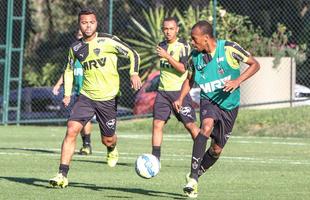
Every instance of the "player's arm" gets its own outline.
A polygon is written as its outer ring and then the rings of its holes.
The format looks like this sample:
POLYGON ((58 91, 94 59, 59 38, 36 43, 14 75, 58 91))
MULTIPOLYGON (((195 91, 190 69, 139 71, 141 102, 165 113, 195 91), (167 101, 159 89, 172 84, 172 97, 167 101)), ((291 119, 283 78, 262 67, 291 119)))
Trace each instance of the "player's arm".
POLYGON ((186 71, 185 67, 183 63, 179 62, 172 57, 165 49, 159 46, 158 45, 156 50, 159 57, 164 58, 168 61, 169 64, 179 72, 183 73, 187 72, 186 71))
POLYGON ((232 67, 237 66, 235 65, 239 66, 241 61, 242 62, 248 64, 249 66, 237 79, 228 81, 225 83, 223 91, 230 92, 232 92, 240 86, 240 84, 255 74, 260 68, 260 66, 257 60, 246 51, 239 45, 236 43, 232 43, 233 44, 232 46, 227 48, 227 51, 225 51, 229 54, 227 55, 228 59, 231 63, 232 67))
POLYGON ((63 102, 65 106, 68 106, 70 102, 73 85, 74 77, 73 73, 74 67, 74 65, 75 57, 74 57, 72 49, 70 48, 68 57, 68 61, 64 71, 63 77, 64 81, 64 95, 63 102))
POLYGON ((61 74, 61 75, 57 82, 54 86, 52 91, 54 95, 58 95, 59 94, 59 90, 64 81, 63 78, 63 74, 61 74))
POLYGON ((159 46, 157 46, 157 52, 158 56, 159 56, 166 59, 172 67, 174 67, 177 71, 181 73, 185 73, 186 71, 186 64, 188 57, 188 55, 190 51, 190 46, 186 43, 185 45, 184 43, 184 48, 182 48, 180 55, 180 60, 178 61, 171 56, 165 49, 159 46))
POLYGON ((131 78, 130 78, 132 86, 132 88, 134 88, 136 90, 140 89, 142 85, 141 80, 139 76, 139 72, 140 60, 139 54, 133 49, 125 43, 115 37, 116 38, 112 38, 114 48, 117 54, 120 54, 125 56, 130 59, 130 74, 131 78))
POLYGON ((192 60, 190 58, 188 62, 188 66, 189 65, 187 78, 185 80, 182 85, 182 86, 179 97, 173 104, 174 107, 177 112, 181 109, 183 102, 184 99, 191 89, 193 87, 194 83, 194 79, 193 79, 195 71, 194 72, 194 68, 192 64, 192 60))

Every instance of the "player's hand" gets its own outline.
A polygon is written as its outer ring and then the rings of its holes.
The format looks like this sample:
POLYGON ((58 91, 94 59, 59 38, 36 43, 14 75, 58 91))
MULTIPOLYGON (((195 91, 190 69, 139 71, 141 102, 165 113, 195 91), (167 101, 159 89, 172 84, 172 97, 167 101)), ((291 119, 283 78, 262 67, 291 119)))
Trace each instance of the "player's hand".
POLYGON ((65 107, 66 107, 70 104, 71 98, 71 96, 64 96, 63 100, 62 101, 65 107))
POLYGON ((163 58, 168 59, 169 55, 170 56, 166 50, 159 46, 158 45, 156 50, 158 55, 158 56, 163 58))
POLYGON ((182 107, 182 103, 183 103, 181 99, 177 99, 177 100, 173 102, 173 106, 174 108, 177 112, 178 114, 179 112, 182 107))
POLYGON ((53 88, 52 92, 56 97, 59 93, 60 85, 55 85, 53 88))
POLYGON ((140 77, 137 75, 131 75, 130 79, 131 81, 131 87, 136 90, 139 90, 140 89, 142 85, 140 77))
POLYGON ((237 80, 229 80, 225 82, 223 90, 224 92, 228 92, 232 93, 234 91, 239 87, 241 83, 237 80))

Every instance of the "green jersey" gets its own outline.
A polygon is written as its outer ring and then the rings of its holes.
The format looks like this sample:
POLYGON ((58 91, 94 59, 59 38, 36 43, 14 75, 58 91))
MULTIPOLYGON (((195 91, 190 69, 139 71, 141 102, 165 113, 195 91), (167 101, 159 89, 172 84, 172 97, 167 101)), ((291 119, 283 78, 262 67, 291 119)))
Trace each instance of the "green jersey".
MULTIPOLYGON (((159 87, 158 89, 162 91, 180 91, 183 83, 187 76, 187 71, 184 73, 179 72, 169 63, 167 59, 161 57, 160 62, 160 82, 159 87)), ((190 51, 190 47, 188 43, 184 40, 178 38, 175 42, 171 43, 169 43, 166 41, 159 43, 159 46, 163 48, 177 61, 183 63, 186 67, 186 62, 187 62, 190 51)))
POLYGON ((201 52, 195 51, 197 50, 192 51, 191 56, 188 63, 190 69, 194 76, 194 81, 201 89, 201 99, 209 99, 219 105, 219 107, 225 110, 231 110, 239 106, 240 102, 240 88, 238 88, 232 93, 228 92, 224 92, 223 89, 225 82, 229 80, 233 80, 237 79, 240 75, 240 70, 239 65, 237 66, 229 63, 237 63, 233 61, 246 61, 250 55, 239 46, 235 43, 222 40, 217 40, 217 44, 215 52, 211 55, 201 52), (227 48, 232 48, 235 50, 227 50, 227 48))
POLYGON ((81 64, 77 59, 74 65, 74 69, 73 73, 74 77, 74 90, 76 95, 79 95, 83 84, 83 69, 81 64))

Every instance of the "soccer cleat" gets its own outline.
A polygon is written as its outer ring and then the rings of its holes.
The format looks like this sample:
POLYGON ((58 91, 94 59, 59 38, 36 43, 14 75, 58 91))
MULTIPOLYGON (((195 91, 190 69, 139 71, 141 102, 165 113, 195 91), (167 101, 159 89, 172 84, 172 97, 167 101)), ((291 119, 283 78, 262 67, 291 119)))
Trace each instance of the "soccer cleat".
POLYGON ((111 167, 115 167, 117 163, 119 158, 119 154, 117 148, 115 147, 113 151, 108 151, 107 154, 107 164, 111 167))
POLYGON ((198 194, 198 182, 194 179, 189 176, 191 174, 187 174, 186 177, 186 181, 187 183, 183 189, 184 193, 190 198, 197 198, 198 194))
POLYGON ((84 146, 80 149, 79 154, 80 155, 88 155, 92 154, 92 149, 90 145, 82 145, 84 146))
POLYGON ((55 177, 49 180, 49 182, 50 186, 55 187, 57 187, 64 188, 68 186, 68 179, 60 173, 58 173, 55 177))

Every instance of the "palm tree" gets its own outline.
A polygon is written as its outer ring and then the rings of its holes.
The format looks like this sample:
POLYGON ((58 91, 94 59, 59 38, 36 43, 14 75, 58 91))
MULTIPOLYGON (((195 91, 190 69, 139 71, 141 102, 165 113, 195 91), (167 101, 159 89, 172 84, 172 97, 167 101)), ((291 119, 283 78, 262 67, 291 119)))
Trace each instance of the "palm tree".
POLYGON ((161 32, 161 27, 163 19, 168 16, 168 12, 164 10, 162 6, 154 8, 154 10, 150 8, 148 12, 143 9, 143 15, 145 19, 145 24, 138 22, 134 17, 130 17, 131 21, 132 21, 133 25, 128 28, 133 32, 136 37, 135 39, 129 38, 125 38, 124 40, 131 44, 138 52, 141 58, 141 65, 140 69, 143 71, 141 76, 142 80, 146 79, 148 75, 155 69, 159 67, 159 60, 156 51, 156 45, 164 39, 163 35, 161 32))

